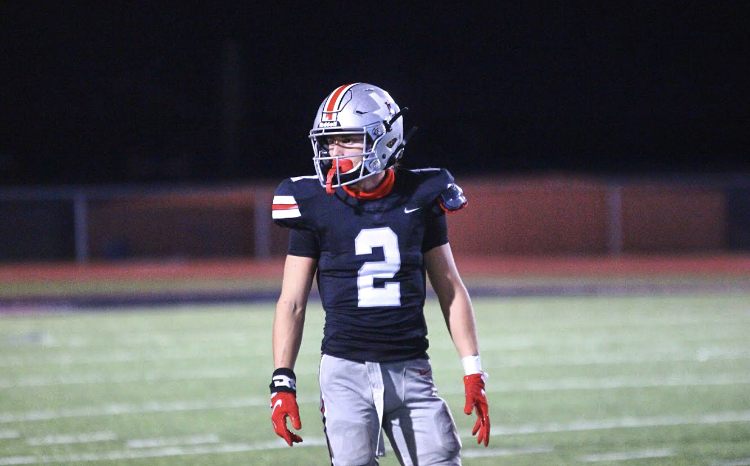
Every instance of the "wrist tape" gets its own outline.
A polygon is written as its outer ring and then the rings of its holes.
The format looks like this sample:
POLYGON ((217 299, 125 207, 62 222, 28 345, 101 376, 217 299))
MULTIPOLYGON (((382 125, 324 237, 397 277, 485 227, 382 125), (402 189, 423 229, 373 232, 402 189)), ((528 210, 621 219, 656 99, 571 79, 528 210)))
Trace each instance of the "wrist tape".
POLYGON ((282 392, 291 393, 296 395, 296 377, 292 369, 286 368, 278 368, 273 373, 270 388, 271 394, 282 392))
POLYGON ((461 361, 466 376, 474 374, 482 374, 484 380, 486 377, 486 373, 482 371, 480 355, 473 355, 462 358, 461 361))

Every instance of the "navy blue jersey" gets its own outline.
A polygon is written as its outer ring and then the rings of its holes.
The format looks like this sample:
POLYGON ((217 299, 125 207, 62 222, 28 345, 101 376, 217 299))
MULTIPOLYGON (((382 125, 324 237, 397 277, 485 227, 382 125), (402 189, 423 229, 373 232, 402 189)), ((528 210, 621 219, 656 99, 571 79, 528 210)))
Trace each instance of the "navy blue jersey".
POLYGON ((441 169, 405 170, 397 169, 393 187, 386 196, 373 200, 362 200, 349 195, 341 187, 328 195, 315 176, 292 178, 282 181, 274 196, 273 217, 275 224, 292 229, 288 254, 318 259, 317 279, 320 296, 326 315, 322 353, 355 361, 385 362, 425 357, 428 346, 426 325, 423 313, 426 283, 423 254, 433 248, 448 243, 445 215, 437 199, 454 181, 449 172, 441 169))

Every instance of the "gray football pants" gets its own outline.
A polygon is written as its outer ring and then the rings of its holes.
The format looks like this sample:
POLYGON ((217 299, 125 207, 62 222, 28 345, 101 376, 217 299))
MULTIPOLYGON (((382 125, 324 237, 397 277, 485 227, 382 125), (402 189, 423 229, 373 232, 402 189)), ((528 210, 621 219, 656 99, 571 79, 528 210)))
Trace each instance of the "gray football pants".
POLYGON ((327 441, 334 466, 378 466, 377 457, 385 454, 382 434, 384 430, 401 464, 405 466, 460 465, 460 453, 461 445, 452 416, 446 403, 438 395, 432 379, 431 363, 425 359, 420 359, 390 363, 359 363, 323 354, 320 365, 321 408, 327 441))

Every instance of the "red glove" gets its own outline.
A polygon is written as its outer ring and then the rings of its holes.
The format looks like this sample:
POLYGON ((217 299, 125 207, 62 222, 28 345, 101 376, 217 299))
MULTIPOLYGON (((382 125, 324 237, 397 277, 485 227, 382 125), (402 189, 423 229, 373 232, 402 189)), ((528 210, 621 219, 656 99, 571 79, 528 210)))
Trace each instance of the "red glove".
POLYGON ((296 400, 296 395, 288 392, 279 392, 274 394, 271 399, 271 407, 272 411, 271 416, 274 431, 287 442, 289 446, 293 446, 293 443, 299 443, 303 441, 301 437, 292 432, 287 428, 286 417, 290 418, 293 427, 298 430, 302 428, 299 413, 299 409, 296 400))
POLYGON ((472 374, 464 377, 466 401, 464 410, 465 414, 470 415, 475 407, 478 418, 471 435, 479 434, 477 439, 479 443, 484 443, 485 447, 488 446, 490 435, 490 422, 488 410, 488 404, 485 393, 485 384, 483 378, 483 374, 472 374))

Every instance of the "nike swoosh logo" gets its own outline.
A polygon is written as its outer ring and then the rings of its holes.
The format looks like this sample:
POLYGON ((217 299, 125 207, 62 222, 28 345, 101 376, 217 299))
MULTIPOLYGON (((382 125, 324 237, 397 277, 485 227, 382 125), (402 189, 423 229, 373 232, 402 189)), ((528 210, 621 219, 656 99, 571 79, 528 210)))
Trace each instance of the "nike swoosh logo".
POLYGON ((404 213, 408 214, 415 211, 420 209, 421 207, 411 209, 407 208, 404 209, 404 213))
POLYGON ((279 399, 274 404, 272 408, 272 416, 274 412, 275 410, 275 409, 282 405, 282 401, 283 400, 279 399))

